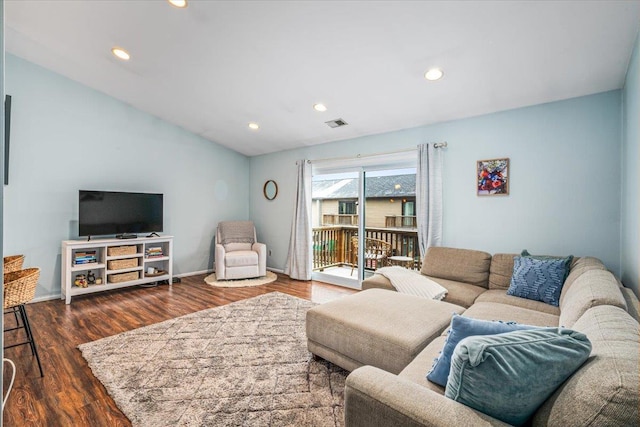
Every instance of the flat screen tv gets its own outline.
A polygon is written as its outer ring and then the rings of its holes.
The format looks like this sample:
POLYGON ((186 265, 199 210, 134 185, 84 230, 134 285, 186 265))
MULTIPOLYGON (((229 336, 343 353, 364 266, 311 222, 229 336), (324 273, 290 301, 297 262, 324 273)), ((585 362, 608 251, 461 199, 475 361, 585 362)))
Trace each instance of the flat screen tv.
POLYGON ((79 236, 89 236, 117 235, 117 237, 135 237, 135 233, 150 233, 163 231, 163 194, 140 193, 79 190, 79 236))

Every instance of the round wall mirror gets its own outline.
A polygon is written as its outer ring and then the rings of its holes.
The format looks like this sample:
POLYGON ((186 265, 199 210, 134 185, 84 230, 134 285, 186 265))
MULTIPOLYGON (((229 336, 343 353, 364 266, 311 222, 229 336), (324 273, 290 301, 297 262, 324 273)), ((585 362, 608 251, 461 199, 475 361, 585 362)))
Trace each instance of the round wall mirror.
POLYGON ((274 200, 276 197, 278 193, 278 187, 275 181, 273 180, 269 180, 265 182, 263 189, 264 197, 268 200, 274 200))

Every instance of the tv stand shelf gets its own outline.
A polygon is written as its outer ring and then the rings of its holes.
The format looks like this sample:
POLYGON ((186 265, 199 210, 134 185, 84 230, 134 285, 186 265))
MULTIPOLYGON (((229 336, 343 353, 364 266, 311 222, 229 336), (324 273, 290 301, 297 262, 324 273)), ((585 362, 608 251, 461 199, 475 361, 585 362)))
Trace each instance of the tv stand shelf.
POLYGON ((71 303, 71 297, 81 295, 162 281, 172 282, 173 242, 173 236, 161 236, 157 237, 145 237, 125 240, 116 238, 93 240, 70 240, 62 242, 62 255, 61 278, 62 297, 67 305, 71 303), (90 271, 102 284, 88 284, 85 288, 74 285, 77 276, 82 275, 86 278, 90 271), (126 246, 131 253, 114 255, 108 255, 114 247, 126 246), (149 273, 151 267, 153 272, 149 273), (157 274, 163 272, 167 274, 157 274))

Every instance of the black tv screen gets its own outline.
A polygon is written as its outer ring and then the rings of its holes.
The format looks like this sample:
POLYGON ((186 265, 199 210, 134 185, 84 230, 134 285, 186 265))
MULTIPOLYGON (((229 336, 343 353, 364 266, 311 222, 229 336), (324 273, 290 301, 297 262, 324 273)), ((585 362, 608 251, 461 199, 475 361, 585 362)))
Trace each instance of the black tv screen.
POLYGON ((163 194, 79 190, 79 236, 123 235, 128 234, 158 232, 163 231, 163 194))

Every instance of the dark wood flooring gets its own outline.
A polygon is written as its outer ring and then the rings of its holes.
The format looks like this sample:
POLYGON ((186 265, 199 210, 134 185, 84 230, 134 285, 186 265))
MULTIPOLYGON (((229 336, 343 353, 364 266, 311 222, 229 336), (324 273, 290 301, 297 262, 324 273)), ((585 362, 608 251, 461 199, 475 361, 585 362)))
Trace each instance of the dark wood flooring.
MULTIPOLYGON (((233 288, 215 288, 204 283, 204 274, 181 279, 181 283, 150 288, 137 287, 74 298, 69 306, 58 300, 29 304, 27 310, 44 370, 44 378, 40 377, 35 359, 27 345, 5 350, 5 357, 14 360, 17 368, 15 383, 3 413, 4 426, 110 426, 131 426, 130 422, 119 410, 102 385, 93 375, 77 347, 77 345, 190 313, 275 291, 322 303, 355 291, 319 282, 290 280, 287 276, 279 275, 277 282, 257 287, 233 288)), ((5 345, 23 338, 14 336, 15 332, 7 332, 5 338, 5 345)), ((5 329, 15 324, 14 315, 4 315, 5 329)), ((4 391, 8 386, 10 370, 4 367, 4 391)))

